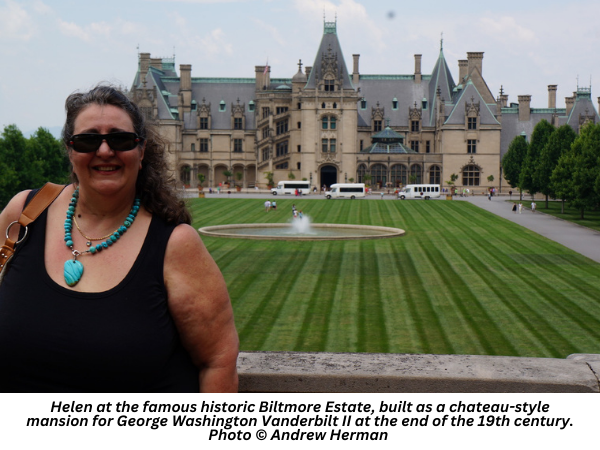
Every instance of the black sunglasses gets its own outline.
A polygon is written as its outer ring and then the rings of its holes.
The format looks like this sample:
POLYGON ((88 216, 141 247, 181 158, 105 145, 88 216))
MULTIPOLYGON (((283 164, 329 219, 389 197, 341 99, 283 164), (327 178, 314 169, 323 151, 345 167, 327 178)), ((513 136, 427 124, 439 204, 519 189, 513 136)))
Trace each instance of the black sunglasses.
POLYGON ((139 137, 136 133, 128 132, 114 132, 116 133, 102 134, 88 133, 73 135, 69 141, 69 146, 78 153, 85 153, 94 152, 98 150, 104 140, 105 140, 111 149, 115 151, 128 151, 133 149, 143 142, 143 139, 139 137))

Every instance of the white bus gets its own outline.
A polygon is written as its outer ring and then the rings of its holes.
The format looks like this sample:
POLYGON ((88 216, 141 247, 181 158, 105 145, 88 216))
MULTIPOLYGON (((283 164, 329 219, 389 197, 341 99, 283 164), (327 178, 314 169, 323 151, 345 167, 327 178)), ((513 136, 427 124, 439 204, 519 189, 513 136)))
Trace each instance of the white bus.
POLYGON ((327 199, 336 198, 348 198, 352 199, 365 197, 365 184, 361 183, 349 184, 340 184, 331 184, 330 190, 325 192, 325 196, 327 199))
POLYGON ((308 195, 310 192, 310 183, 307 181, 280 181, 276 188, 272 188, 271 191, 273 195, 280 195, 289 194, 294 195, 297 189, 301 195, 308 195))
POLYGON ((409 198, 421 198, 426 199, 435 198, 439 198, 441 190, 439 184, 412 184, 406 186, 398 192, 398 199, 403 200, 409 198))

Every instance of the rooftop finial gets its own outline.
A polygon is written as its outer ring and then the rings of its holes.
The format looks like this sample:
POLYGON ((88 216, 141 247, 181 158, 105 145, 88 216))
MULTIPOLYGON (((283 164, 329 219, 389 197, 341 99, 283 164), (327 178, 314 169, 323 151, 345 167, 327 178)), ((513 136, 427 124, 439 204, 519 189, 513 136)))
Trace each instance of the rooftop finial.
POLYGON ((443 51, 443 31, 441 32, 440 47, 440 51, 443 51))

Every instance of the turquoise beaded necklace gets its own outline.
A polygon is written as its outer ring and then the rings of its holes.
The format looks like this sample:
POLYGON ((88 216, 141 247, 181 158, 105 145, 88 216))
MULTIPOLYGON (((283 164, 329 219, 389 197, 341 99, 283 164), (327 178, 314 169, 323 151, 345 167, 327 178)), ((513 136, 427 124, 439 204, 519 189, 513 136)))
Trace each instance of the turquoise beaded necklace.
POLYGON ((81 262, 77 260, 78 257, 87 254, 93 255, 107 249, 115 243, 128 229, 133 223, 140 208, 140 199, 136 198, 129 214, 122 225, 103 242, 94 246, 83 252, 74 249, 74 245, 72 237, 73 223, 73 219, 79 196, 79 187, 73 193, 66 215, 67 216, 64 227, 65 231, 64 241, 66 245, 71 251, 73 256, 73 260, 67 260, 64 265, 64 278, 67 285, 71 287, 75 286, 81 279, 83 274, 83 266, 81 262))

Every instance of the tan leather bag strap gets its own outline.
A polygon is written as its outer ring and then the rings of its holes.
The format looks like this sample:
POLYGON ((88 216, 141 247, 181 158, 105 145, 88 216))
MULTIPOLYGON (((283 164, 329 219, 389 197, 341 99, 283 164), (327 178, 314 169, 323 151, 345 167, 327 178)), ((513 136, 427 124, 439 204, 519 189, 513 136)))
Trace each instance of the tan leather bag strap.
POLYGON ((22 226, 27 226, 37 218, 57 197, 65 187, 65 185, 59 185, 52 183, 46 183, 36 194, 23 211, 18 222, 22 226))
POLYGON ((0 249, 0 270, 3 271, 4 267, 10 259, 14 253, 16 244, 20 243, 20 240, 14 241, 8 237, 10 228, 17 223, 24 227, 28 225, 38 218, 41 213, 55 200, 65 187, 64 185, 59 185, 51 183, 46 183, 36 194, 24 209, 18 221, 10 224, 6 231, 6 240, 4 244, 0 249))

